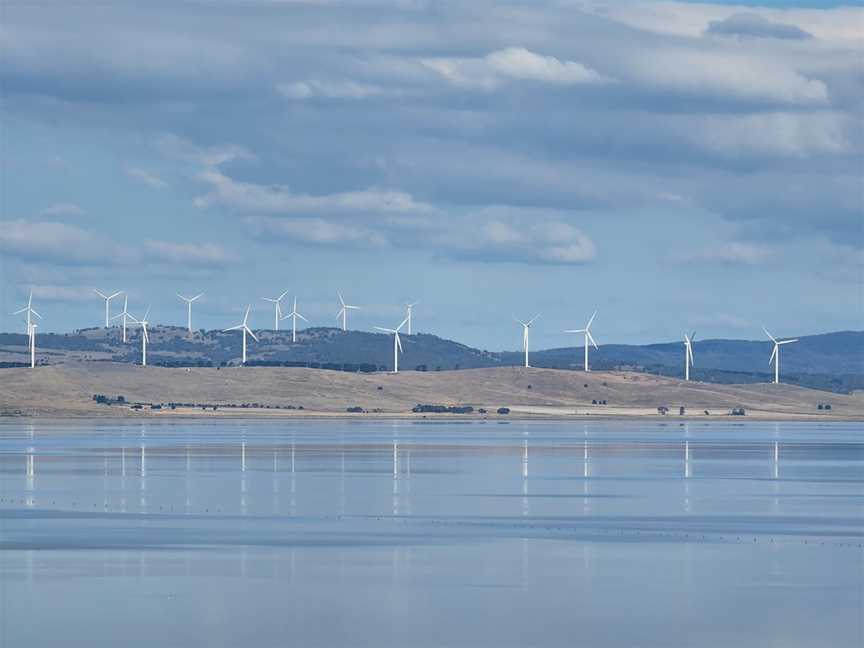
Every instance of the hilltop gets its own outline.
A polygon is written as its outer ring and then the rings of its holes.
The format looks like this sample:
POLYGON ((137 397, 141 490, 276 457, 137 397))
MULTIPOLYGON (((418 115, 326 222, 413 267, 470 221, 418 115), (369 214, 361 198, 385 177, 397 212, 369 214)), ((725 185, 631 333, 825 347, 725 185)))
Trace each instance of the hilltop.
MULTIPOLYGON (((288 331, 256 330, 260 342, 249 341, 249 364, 255 366, 287 366, 320 368, 369 373, 392 369, 392 338, 383 334, 327 328, 311 328, 300 331, 294 344, 288 331)), ((800 337, 800 342, 783 349, 782 374, 785 383, 839 392, 864 389, 864 332, 840 332, 800 337)), ((152 326, 147 363, 156 366, 230 366, 240 364, 241 336, 236 332, 197 330, 190 335, 183 327, 152 326)), ((39 334, 37 345, 40 363, 52 365, 85 362, 140 363, 140 331, 130 327, 128 342, 123 344, 119 327, 86 329, 66 334, 39 334)), ((729 384, 770 382, 773 377, 767 362, 772 349, 769 341, 720 340, 696 340, 696 365, 691 375, 698 381, 729 384)), ((404 351, 399 367, 429 372, 464 369, 518 366, 524 361, 521 353, 481 350, 428 334, 402 335, 404 351)), ((597 370, 631 371, 676 377, 682 374, 683 345, 679 342, 640 345, 602 344, 598 350, 591 349, 591 366, 597 370)), ((531 366, 544 368, 581 369, 582 346, 531 351, 531 366)), ((12 366, 28 361, 25 334, 0 334, 0 366, 12 366)))
POLYGON ((186 368, 143 367, 118 363, 71 363, 56 366, 8 369, 0 373, 0 414, 38 416, 129 416, 179 414, 214 416, 229 414, 344 415, 349 407, 380 415, 412 416, 411 409, 418 404, 473 406, 475 417, 482 407, 495 417, 498 407, 508 407, 513 415, 569 417, 578 416, 657 416, 660 405, 670 408, 668 416, 678 418, 679 407, 698 419, 729 415, 732 408, 744 408, 749 418, 818 418, 864 419, 864 395, 829 394, 787 385, 715 385, 628 372, 594 372, 586 374, 563 370, 509 367, 433 372, 406 371, 391 375, 279 367, 186 368), (93 395, 102 395, 115 404, 98 404, 93 395), (143 410, 131 410, 131 403, 144 403, 143 410), (831 410, 818 409, 821 403, 830 403, 831 410))

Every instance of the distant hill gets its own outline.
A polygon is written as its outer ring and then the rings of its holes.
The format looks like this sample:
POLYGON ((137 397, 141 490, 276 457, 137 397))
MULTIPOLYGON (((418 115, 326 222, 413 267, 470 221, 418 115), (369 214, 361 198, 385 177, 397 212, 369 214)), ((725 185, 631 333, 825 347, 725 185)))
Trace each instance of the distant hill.
MULTIPOLYGON (((344 332, 334 328, 309 328, 298 333, 298 341, 292 344, 290 331, 256 330, 259 342, 249 339, 249 364, 323 367, 351 371, 385 371, 392 368, 393 336, 359 331, 344 332)), ((783 348, 781 366, 783 382, 840 392, 864 389, 864 332, 849 331, 799 337, 801 341, 783 348)), ((191 336, 181 327, 153 326, 150 331, 148 364, 175 366, 228 366, 240 364, 241 334, 232 332, 197 330, 191 336)), ((696 365, 690 376, 699 381, 723 383, 769 382, 773 377, 768 362, 771 352, 771 342, 735 340, 697 340, 694 348, 696 365)), ((140 330, 129 329, 127 345, 122 343, 120 328, 89 328, 67 334, 39 334, 37 346, 41 363, 52 364, 80 361, 140 362, 140 330)), ((401 368, 428 371, 521 365, 522 353, 483 351, 429 334, 402 335, 404 352, 400 357, 401 368)), ((675 377, 683 374, 683 342, 642 345, 601 345, 599 350, 591 349, 591 367, 600 370, 625 369, 675 377)), ((531 366, 546 368, 582 369, 583 347, 566 347, 531 352, 531 366)), ((13 366, 27 361, 25 336, 21 334, 0 334, 0 366, 13 366)))

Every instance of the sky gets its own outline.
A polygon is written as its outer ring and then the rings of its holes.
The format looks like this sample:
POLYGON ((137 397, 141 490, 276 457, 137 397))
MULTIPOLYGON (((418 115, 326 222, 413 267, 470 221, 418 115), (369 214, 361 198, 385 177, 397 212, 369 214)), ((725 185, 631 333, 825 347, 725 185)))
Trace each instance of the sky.
POLYGON ((415 300, 414 328, 486 349, 518 349, 522 330, 512 319, 539 316, 532 332, 532 348, 578 344, 564 329, 581 328, 596 308, 593 330, 598 343, 640 343, 675 340, 694 328, 700 337, 761 338, 761 324, 781 336, 863 328, 862 263, 864 248, 864 72, 861 67, 864 8, 817 2, 714 3, 604 1, 252 0, 181 2, 41 2, 6 0, 0 9, 0 301, 0 331, 24 331, 19 309, 32 289, 42 331, 65 331, 102 324, 105 306, 92 290, 126 291, 133 316, 151 306, 150 323, 184 324, 186 310, 174 293, 206 293, 194 308, 195 327, 222 328, 236 324, 250 303, 252 327, 273 327, 272 305, 260 299, 288 292, 314 326, 335 326, 339 291, 362 310, 351 312, 350 328, 394 327, 415 300))

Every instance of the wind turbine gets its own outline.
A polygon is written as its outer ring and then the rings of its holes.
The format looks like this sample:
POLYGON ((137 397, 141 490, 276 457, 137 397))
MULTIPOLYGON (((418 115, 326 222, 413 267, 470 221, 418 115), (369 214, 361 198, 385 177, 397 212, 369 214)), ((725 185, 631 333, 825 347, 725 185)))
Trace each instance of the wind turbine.
POLYGON ((779 385, 779 373, 780 351, 780 346, 798 341, 798 339, 777 340, 772 335, 763 325, 763 330, 774 344, 773 350, 769 362, 769 367, 772 362, 774 363, 775 373, 774 383, 779 385))
POLYGON ((407 334, 412 336, 412 319, 413 307, 420 303, 419 301, 411 303, 406 305, 407 317, 406 319, 407 323, 407 334))
POLYGON ((105 328, 109 328, 110 314, 110 300, 122 294, 122 291, 118 291, 110 295, 106 295, 106 294, 94 288, 94 292, 99 296, 105 300, 105 328))
POLYGON ((405 326, 408 320, 406 318, 394 329, 379 327, 373 327, 377 330, 387 333, 392 333, 394 336, 394 369, 393 373, 398 373, 398 354, 403 351, 400 338, 399 332, 403 326, 405 326))
POLYGON ((340 310, 336 317, 338 320, 341 316, 342 322, 342 330, 347 332, 347 312, 350 310, 358 310, 361 308, 359 306, 349 305, 345 302, 341 293, 337 291, 337 292, 341 306, 340 310))
POLYGON ((275 304, 275 330, 278 331, 279 329, 279 320, 284 319, 282 316, 281 305, 281 301, 285 296, 289 292, 286 289, 279 297, 275 298, 270 298, 264 297, 261 299, 275 304))
POLYGON ((297 300, 296 295, 293 301, 293 308, 291 312, 281 319, 285 319, 292 318, 292 343, 296 343, 297 320, 298 318, 308 323, 310 321, 302 315, 297 311, 297 300))
POLYGON ((30 354, 31 368, 35 368, 35 345, 36 329, 38 325, 36 323, 32 323, 28 325, 29 331, 29 338, 30 354))
POLYGON ((26 306, 18 310, 13 313, 15 315, 25 313, 26 315, 26 321, 28 336, 30 335, 30 328, 33 322, 31 315, 34 315, 41 320, 42 316, 32 308, 32 297, 33 295, 31 290, 28 301, 26 306))
POLYGON ((247 332, 257 343, 258 339, 247 324, 249 313, 250 313, 251 305, 247 305, 244 317, 241 323, 237 325, 224 330, 224 332, 235 330, 242 330, 242 364, 245 365, 247 358, 247 343, 246 338, 247 332))
POLYGON ((688 336, 687 334, 684 335, 685 355, 685 381, 690 381, 690 367, 694 365, 694 359, 692 346, 695 339, 695 331, 688 336))
POLYGON ((139 320, 130 315, 129 318, 134 322, 140 325, 142 330, 142 366, 146 367, 147 363, 147 344, 149 343, 148 324, 147 318, 151 308, 149 305, 143 317, 139 320))
POLYGON ((111 319, 114 319, 122 317, 122 340, 124 344, 127 342, 127 318, 131 318, 131 316, 128 312, 128 295, 124 295, 124 306, 122 312, 112 317, 111 319))
POLYGON ((187 303, 187 324, 188 332, 191 334, 193 330, 192 327, 192 303, 204 295, 203 291, 202 293, 198 294, 193 297, 186 297, 178 293, 176 293, 179 298, 187 303))
POLYGON ((529 368, 529 330, 533 323, 539 316, 539 314, 527 322, 522 321, 514 317, 515 321, 522 325, 523 329, 523 349, 525 356, 524 366, 529 368))
POLYGON ((590 331, 590 327, 597 313, 596 309, 583 329, 573 330, 566 330, 565 333, 580 333, 584 334, 584 372, 590 372, 589 361, 589 343, 593 345, 595 349, 599 349, 590 331))

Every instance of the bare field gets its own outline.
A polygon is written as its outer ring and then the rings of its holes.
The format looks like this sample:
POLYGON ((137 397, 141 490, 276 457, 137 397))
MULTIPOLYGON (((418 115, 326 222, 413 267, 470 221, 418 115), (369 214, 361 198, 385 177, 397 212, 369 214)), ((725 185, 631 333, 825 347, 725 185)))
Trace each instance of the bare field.
POLYGON ((74 416, 255 415, 330 416, 346 414, 346 408, 358 406, 382 416, 405 416, 415 404, 468 405, 493 412, 499 407, 509 407, 515 416, 563 417, 582 416, 655 416, 660 405, 670 408, 669 416, 678 416, 678 407, 685 406, 687 415, 704 417, 707 409, 712 416, 725 416, 734 407, 743 407, 752 418, 864 419, 864 394, 841 395, 779 384, 721 385, 683 381, 639 373, 584 372, 514 367, 434 372, 402 372, 394 374, 358 374, 314 369, 255 367, 174 369, 114 363, 71 363, 67 365, 0 370, 0 414, 51 417, 74 416), (99 405, 92 400, 93 394, 122 395, 130 402, 154 403, 259 404, 257 408, 207 410, 195 408, 132 411, 128 407, 99 405), (304 407, 301 411, 266 408, 289 405, 304 407), (817 410, 818 403, 831 403, 830 412, 817 410), (592 405, 592 400, 606 400, 607 405, 592 405))

